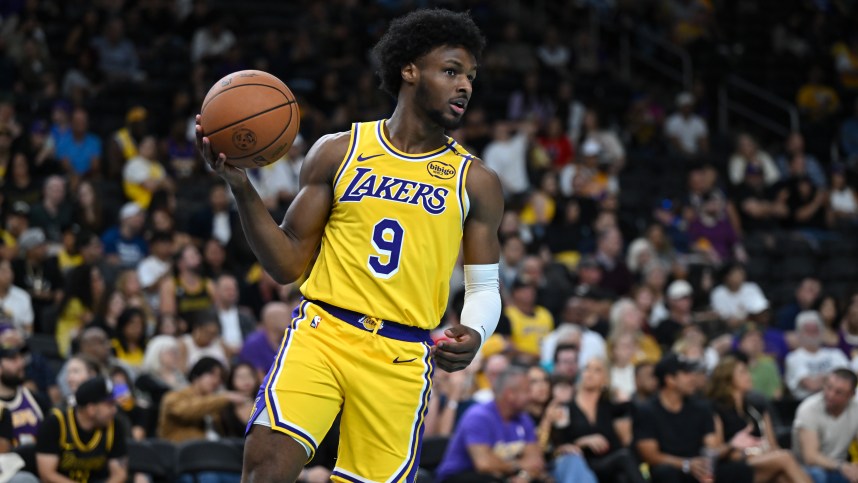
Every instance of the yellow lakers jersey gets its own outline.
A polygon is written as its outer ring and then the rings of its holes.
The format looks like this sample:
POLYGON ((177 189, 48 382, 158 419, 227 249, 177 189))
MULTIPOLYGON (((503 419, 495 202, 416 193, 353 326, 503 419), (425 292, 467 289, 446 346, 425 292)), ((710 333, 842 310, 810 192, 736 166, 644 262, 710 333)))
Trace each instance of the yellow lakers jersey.
POLYGON ((450 278, 458 255, 468 206, 465 183, 472 156, 449 137, 443 147, 425 154, 409 154, 396 149, 385 135, 382 121, 353 124, 351 131, 349 147, 335 177, 333 207, 322 238, 320 255, 301 290, 305 297, 381 319, 430 330, 439 324, 447 304, 450 278))

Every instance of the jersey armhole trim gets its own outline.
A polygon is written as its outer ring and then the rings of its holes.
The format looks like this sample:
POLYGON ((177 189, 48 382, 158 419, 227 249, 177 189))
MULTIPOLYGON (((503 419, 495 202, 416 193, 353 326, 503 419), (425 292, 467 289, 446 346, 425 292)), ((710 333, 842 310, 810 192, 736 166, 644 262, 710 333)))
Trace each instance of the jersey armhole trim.
POLYGON ((467 154, 464 158, 460 167, 457 191, 461 216, 461 221, 463 228, 469 211, 470 205, 470 201, 467 193, 466 182, 467 175, 472 162, 473 156, 467 154))
POLYGON ((349 145, 345 156, 341 162, 339 167, 335 175, 333 183, 333 187, 336 188, 343 174, 346 170, 352 159, 358 142, 360 128, 359 127, 360 123, 352 123, 349 145))

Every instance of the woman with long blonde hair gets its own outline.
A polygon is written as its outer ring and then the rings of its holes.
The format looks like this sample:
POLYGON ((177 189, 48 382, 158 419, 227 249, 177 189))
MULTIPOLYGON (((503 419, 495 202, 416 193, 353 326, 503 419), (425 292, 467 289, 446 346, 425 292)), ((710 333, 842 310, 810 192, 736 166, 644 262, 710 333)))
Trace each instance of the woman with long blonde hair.
POLYGON ((706 396, 713 402, 716 413, 716 432, 723 441, 727 441, 734 452, 740 452, 747 462, 754 470, 754 483, 777 482, 812 483, 811 479, 803 470, 790 452, 779 448, 773 430, 772 421, 764 402, 755 402, 748 396, 753 386, 745 357, 740 354, 730 354, 722 359, 712 372, 706 396))

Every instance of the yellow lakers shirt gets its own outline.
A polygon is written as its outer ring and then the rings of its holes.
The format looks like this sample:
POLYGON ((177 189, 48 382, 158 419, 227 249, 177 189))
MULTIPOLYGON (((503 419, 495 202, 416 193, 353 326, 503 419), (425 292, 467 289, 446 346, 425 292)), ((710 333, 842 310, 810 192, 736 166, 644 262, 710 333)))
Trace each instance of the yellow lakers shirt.
POLYGON ((450 278, 459 252, 468 205, 465 189, 466 176, 473 157, 449 137, 445 145, 430 153, 410 154, 397 150, 386 137, 382 121, 353 124, 347 154, 335 176, 333 207, 322 238, 320 255, 301 290, 306 298, 321 301, 370 316, 424 329, 432 329, 439 324, 447 304, 450 278))

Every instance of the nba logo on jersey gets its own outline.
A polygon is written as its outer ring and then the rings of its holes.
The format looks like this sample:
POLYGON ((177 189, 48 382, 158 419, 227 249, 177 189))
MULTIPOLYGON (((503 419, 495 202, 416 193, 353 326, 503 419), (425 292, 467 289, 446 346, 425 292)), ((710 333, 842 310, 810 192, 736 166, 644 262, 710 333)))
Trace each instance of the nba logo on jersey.
POLYGON ((321 322, 321 317, 317 315, 312 320, 310 324, 311 328, 317 328, 321 322))

